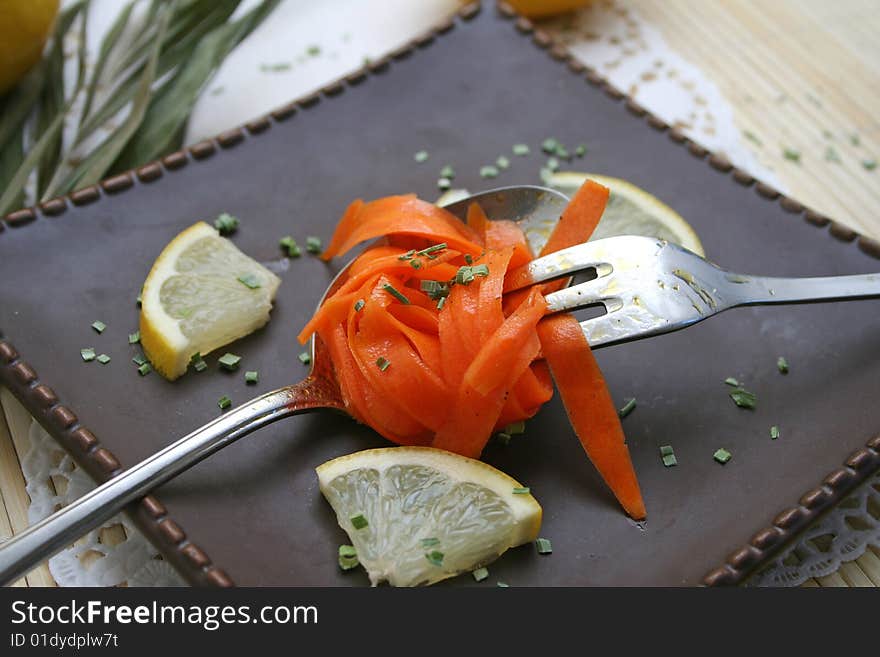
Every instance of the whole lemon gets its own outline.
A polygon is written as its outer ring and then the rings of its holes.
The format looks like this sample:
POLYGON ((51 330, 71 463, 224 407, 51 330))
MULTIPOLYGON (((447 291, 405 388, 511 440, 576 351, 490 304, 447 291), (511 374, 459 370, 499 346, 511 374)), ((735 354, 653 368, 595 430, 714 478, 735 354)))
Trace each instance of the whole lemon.
POLYGON ((584 6, 589 4, 590 0, 506 0, 518 13, 529 18, 539 18, 548 17, 567 12, 584 6))
POLYGON ((59 0, 0 0, 0 95, 12 88, 21 78, 41 57, 44 43, 51 29, 59 4, 59 0))

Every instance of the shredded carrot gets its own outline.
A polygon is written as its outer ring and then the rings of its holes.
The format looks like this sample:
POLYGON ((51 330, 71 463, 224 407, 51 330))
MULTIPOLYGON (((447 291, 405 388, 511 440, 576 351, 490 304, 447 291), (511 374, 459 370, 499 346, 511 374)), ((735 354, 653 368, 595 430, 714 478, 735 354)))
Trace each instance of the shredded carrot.
MULTIPOLYGON (((342 255, 361 242, 382 237, 354 260, 345 278, 298 335, 303 344, 316 332, 327 345, 347 408, 354 417, 400 445, 431 445, 478 459, 491 435, 509 424, 531 418, 552 396, 554 379, 574 429, 587 454, 624 509, 635 519, 645 518, 645 509, 614 404, 578 321, 566 313, 547 317, 544 295, 565 285, 565 280, 529 286, 511 293, 519 269, 534 257, 517 223, 489 219, 477 204, 470 205, 465 224, 449 212, 409 195, 388 197, 365 203, 358 199, 347 208, 322 258, 342 255)), ((586 241, 598 223, 608 199, 608 189, 589 180, 576 192, 542 251, 542 255, 586 241)))

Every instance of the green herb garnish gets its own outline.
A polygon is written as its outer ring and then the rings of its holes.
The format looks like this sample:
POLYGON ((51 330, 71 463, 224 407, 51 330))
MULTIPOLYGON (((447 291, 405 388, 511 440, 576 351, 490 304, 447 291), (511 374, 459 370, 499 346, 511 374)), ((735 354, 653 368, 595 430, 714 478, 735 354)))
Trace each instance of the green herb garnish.
POLYGON ((464 254, 464 259, 467 265, 469 265, 473 264, 473 257, 469 254, 464 254))
POLYGON ((761 140, 753 133, 749 131, 744 131, 744 136, 751 141, 757 145, 762 146, 761 140))
POLYGON ((664 445, 659 448, 662 462, 667 467, 671 467, 677 465, 677 460, 674 454, 673 449, 671 445, 664 445))
POLYGON ((410 302, 409 299, 392 285, 388 283, 383 285, 383 289, 400 301, 402 303, 409 306, 410 302))
POLYGON ((415 252, 415 255, 420 256, 428 256, 449 248, 446 242, 433 245, 422 250, 415 252))
POLYGON ((298 355, 298 358, 303 365, 309 365, 311 362, 311 356, 309 352, 303 352, 298 355))
POLYGON ((413 248, 405 253, 399 256, 398 255, 398 260, 404 261, 412 259, 415 256, 416 252, 413 248))
POLYGON ((752 409, 756 408, 756 395, 742 388, 737 388, 729 393, 729 395, 736 405, 741 408, 752 409))
POLYGON ((837 152, 832 146, 828 146, 825 151, 825 160, 831 162, 841 162, 841 158, 837 152))
POLYGON ((629 398, 625 403, 623 407, 618 410, 618 414, 620 418, 624 418, 628 416, 636 407, 637 403, 635 398, 629 398))
POLYGON ((526 144, 519 143, 521 144, 514 144, 512 148, 513 154, 517 156, 527 156, 530 152, 530 147, 526 144))
POLYGON ((150 364, 145 362, 138 367, 138 371, 141 376, 145 376, 151 372, 152 368, 150 364))
POLYGON ((548 169, 551 173, 558 170, 560 165, 558 159, 555 157, 549 157, 544 168, 548 169))
POLYGON ((509 444, 512 437, 509 433, 503 432, 496 433, 496 437, 501 444, 505 445, 505 446, 509 444))
POLYGON ((435 547, 440 544, 440 539, 433 537, 425 538, 420 541, 423 548, 435 547))
POLYGON ((214 225, 221 235, 227 235, 236 231, 240 224, 239 219, 225 212, 219 215, 214 221, 214 225))
POLYGON ((376 361, 376 364, 380 371, 386 371, 390 365, 390 361, 389 361, 383 357, 379 357, 376 361))
POLYGON ((137 355, 132 358, 132 362, 138 366, 142 366, 148 362, 145 358, 139 355, 137 355))
POLYGON ((447 298, 446 296, 443 296, 438 300, 437 305, 437 311, 442 310, 442 309, 445 305, 447 298))
POLYGON ((479 582, 483 581, 488 578, 489 572, 487 568, 483 567, 472 571, 472 575, 475 581, 479 582))
POLYGON ((306 49, 306 53, 310 56, 318 56, 321 52, 320 46, 316 45, 311 45, 306 49))
POLYGON ((780 373, 785 374, 789 373, 789 365, 785 357, 780 356, 777 360, 777 367, 780 373))
POLYGON ((279 245, 282 250, 289 257, 293 258, 301 256, 301 250, 295 239, 290 236, 285 236, 279 240, 279 245))
POLYGON ((717 462, 721 464, 725 464, 732 458, 732 454, 727 450, 723 448, 720 448, 714 452, 713 457, 717 462))
POLYGON ((369 524, 367 520, 361 513, 350 518, 350 521, 355 530, 359 530, 365 528, 369 524))
POLYGON ((444 555, 442 552, 435 550, 430 552, 425 555, 428 561, 433 565, 438 567, 442 566, 444 555))
POLYGON ((142 306, 142 292, 137 295, 136 300, 136 306, 139 308, 143 307, 142 306))
POLYGON ((510 160, 506 157, 502 155, 496 159, 496 164, 499 169, 505 169, 509 168, 510 164, 510 160))
POLYGON ((778 426, 774 425, 775 426, 771 426, 769 433, 771 439, 774 440, 778 439, 780 436, 780 430, 778 426))
POLYGON ((345 571, 353 569, 359 565, 356 549, 350 545, 340 545, 338 549, 338 563, 341 569, 345 571))
POLYGON ((90 347, 91 348, 83 348, 80 350, 82 361, 89 362, 96 359, 96 354, 95 349, 90 347))
POLYGON ((455 171, 451 165, 446 165, 439 171, 439 177, 451 180, 455 177, 455 171))
POLYGON ((862 160, 862 164, 863 168, 869 171, 873 171, 877 166, 877 161, 873 159, 866 159, 862 160))
POLYGON ((355 302, 354 307, 354 312, 358 312, 363 309, 365 305, 365 301, 363 299, 359 299, 355 302))
POLYGON ((736 378, 732 377, 727 377, 724 381, 725 384, 735 387, 739 387, 741 385, 740 384, 736 378))
POLYGON ((510 585, 502 581, 498 581, 496 584, 497 587, 502 588, 508 588, 509 586, 510 585))
POLYGON ((451 180, 448 178, 440 177, 437 182, 437 187, 441 190, 448 190, 451 186, 451 180))
POLYGON ((560 145, 557 139, 553 138, 546 138, 542 143, 541 147, 544 152, 548 154, 555 154, 556 150, 560 145))
POLYGON ((423 163, 429 159, 429 153, 425 150, 419 150, 414 155, 414 160, 418 163, 423 163))
POLYGON ((128 343, 131 344, 138 344, 140 341, 140 333, 141 332, 137 331, 128 335, 128 343))
POLYGON ((487 179, 495 178, 499 175, 499 171, 497 167, 492 165, 488 165, 480 167, 479 174, 482 178, 487 179))
POLYGON ((233 371, 237 370, 242 357, 232 353, 228 352, 218 359, 218 364, 224 369, 228 371, 233 371))
POLYGON ((254 384, 258 383, 259 379, 259 375, 258 371, 246 371, 244 377, 246 384, 254 384))
POLYGON ((787 159, 791 161, 799 163, 800 162, 801 154, 799 151, 789 148, 785 148, 783 151, 783 156, 787 159))
POLYGON ((410 266, 415 269, 419 269, 423 266, 422 265, 421 261, 417 259, 414 259, 410 260, 410 266))
POLYGON ((549 539, 538 537, 535 542, 538 553, 542 555, 551 554, 553 550, 552 549, 552 545, 549 539))
POLYGON ((850 141, 853 146, 859 146, 860 144, 860 138, 858 134, 854 133, 850 136, 850 141))
POLYGON ((508 425, 504 428, 504 432, 513 435, 519 435, 525 433, 525 421, 517 421, 519 422, 512 423, 508 425))
POLYGON ((201 372, 205 370, 208 366, 198 351, 191 357, 189 364, 194 368, 196 372, 201 372))
POLYGON ((110 357, 106 354, 103 354, 103 353, 96 357, 97 361, 102 364, 106 364, 110 362, 111 361, 111 357, 110 357))
POLYGON ((259 278, 254 274, 250 273, 244 275, 238 276, 237 280, 250 289, 257 289, 261 287, 261 283, 259 278))
POLYGON ((579 157, 583 157, 586 153, 587 149, 586 145, 582 144, 581 144, 576 147, 575 151, 575 155, 579 157))
POLYGON ((97 320, 90 325, 99 335, 103 333, 107 327, 105 323, 101 321, 97 320))
POLYGON ((306 249, 309 253, 316 254, 320 254, 322 250, 322 241, 319 237, 311 236, 306 237, 306 249))
POLYGON ((516 495, 525 495, 530 494, 530 488, 528 487, 515 487, 512 489, 512 493, 516 495))
POLYGON ((280 72, 290 70, 292 66, 292 64, 288 62, 277 62, 279 63, 265 64, 267 63, 260 64, 259 68, 261 72, 280 72))
POLYGON ((228 396, 224 395, 218 401, 218 407, 222 410, 228 409, 232 404, 232 400, 228 396))

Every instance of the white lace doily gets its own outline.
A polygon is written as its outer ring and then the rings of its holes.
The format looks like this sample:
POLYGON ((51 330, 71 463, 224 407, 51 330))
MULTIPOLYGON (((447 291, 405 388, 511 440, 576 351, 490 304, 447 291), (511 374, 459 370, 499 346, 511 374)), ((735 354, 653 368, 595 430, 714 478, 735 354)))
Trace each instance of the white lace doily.
MULTIPOLYGON (((119 514, 49 560, 49 569, 56 582, 61 586, 184 586, 183 580, 123 514, 119 514)), ((33 420, 28 434, 26 450, 19 457, 30 501, 28 512, 29 524, 33 525, 93 489, 95 485, 89 476, 75 465, 72 459, 42 427, 33 420)))

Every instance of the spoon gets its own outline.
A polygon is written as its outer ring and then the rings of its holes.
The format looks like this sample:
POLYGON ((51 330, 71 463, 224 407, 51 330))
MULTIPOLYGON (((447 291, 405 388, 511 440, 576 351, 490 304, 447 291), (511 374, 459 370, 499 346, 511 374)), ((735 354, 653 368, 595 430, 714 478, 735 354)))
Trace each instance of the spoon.
MULTIPOLYGON (((311 370, 303 381, 262 395, 224 414, 111 479, 64 508, 0 545, 0 585, 9 585, 41 562, 113 516, 124 507, 211 455, 257 429, 287 417, 319 409, 346 410, 326 347, 316 335, 311 342, 311 370)), ((489 218, 514 220, 519 222, 533 250, 539 253, 569 200, 563 195, 550 189, 534 186, 518 186, 491 190, 465 198, 444 207, 464 221, 469 204, 477 202, 489 218)), ((350 261, 331 282, 318 305, 340 285, 349 266, 350 261)))

